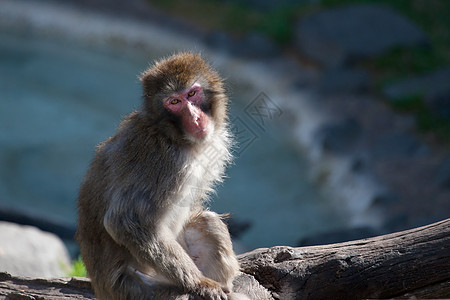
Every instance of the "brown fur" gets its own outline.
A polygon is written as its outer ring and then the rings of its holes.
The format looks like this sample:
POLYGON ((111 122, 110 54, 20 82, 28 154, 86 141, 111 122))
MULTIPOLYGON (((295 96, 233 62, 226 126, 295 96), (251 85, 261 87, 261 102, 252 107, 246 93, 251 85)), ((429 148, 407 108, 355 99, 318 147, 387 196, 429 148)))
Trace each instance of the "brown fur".
POLYGON ((80 189, 78 203, 79 213, 77 238, 86 267, 98 299, 170 299, 165 284, 171 285, 170 289, 196 294, 206 299, 224 299, 238 270, 238 264, 232 249, 231 241, 226 226, 215 213, 203 213, 203 204, 216 181, 220 181, 225 167, 230 158, 228 150, 230 142, 226 116, 228 99, 224 93, 222 80, 198 54, 182 53, 158 62, 141 76, 144 89, 144 103, 141 109, 128 115, 120 125, 116 134, 98 146, 96 155, 87 173, 80 189), (215 130, 208 141, 195 141, 186 138, 179 121, 168 113, 162 105, 162 99, 189 86, 195 82, 200 82, 205 93, 205 100, 201 107, 215 124, 215 130), (200 237, 199 241, 205 244, 213 270, 200 270, 190 255, 186 242, 188 231, 200 237), (206 169, 201 166, 198 159, 209 145, 221 147, 224 151, 221 157, 206 169))

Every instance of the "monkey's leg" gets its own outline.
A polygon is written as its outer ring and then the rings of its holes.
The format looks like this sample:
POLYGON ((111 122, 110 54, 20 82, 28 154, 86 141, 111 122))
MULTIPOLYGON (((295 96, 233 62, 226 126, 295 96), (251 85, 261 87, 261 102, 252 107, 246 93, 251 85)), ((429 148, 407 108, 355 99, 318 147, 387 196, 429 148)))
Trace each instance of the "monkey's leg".
POLYGON ((185 227, 184 232, 184 237, 186 245, 186 250, 204 276, 212 279, 222 284, 224 288, 231 291, 233 278, 239 273, 239 264, 232 248, 232 244, 229 232, 227 227, 218 214, 208 211, 203 211, 192 218, 185 227))

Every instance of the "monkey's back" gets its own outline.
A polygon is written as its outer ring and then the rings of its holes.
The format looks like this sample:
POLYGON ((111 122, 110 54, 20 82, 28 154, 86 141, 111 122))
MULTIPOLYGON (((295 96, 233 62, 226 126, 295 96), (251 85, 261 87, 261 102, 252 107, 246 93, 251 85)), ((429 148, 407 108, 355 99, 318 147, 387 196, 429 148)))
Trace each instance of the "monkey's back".
MULTIPOLYGON (((114 197, 127 198, 123 209, 131 211, 136 209, 144 199, 152 200, 157 199, 152 207, 156 211, 167 205, 167 201, 175 188, 181 181, 180 176, 184 176, 182 170, 186 162, 186 157, 177 153, 172 145, 160 138, 156 137, 150 128, 143 128, 143 123, 137 113, 132 113, 122 122, 116 135, 101 143, 80 187, 78 202, 78 228, 76 236, 87 271, 92 280, 96 295, 103 295, 102 298, 114 299, 112 286, 117 283, 118 278, 128 273, 127 266, 138 264, 127 248, 117 243, 106 230, 104 223, 104 219, 110 204, 114 197), (99 286, 96 282, 104 284, 99 286)), ((137 224, 138 220, 130 220, 137 224)))

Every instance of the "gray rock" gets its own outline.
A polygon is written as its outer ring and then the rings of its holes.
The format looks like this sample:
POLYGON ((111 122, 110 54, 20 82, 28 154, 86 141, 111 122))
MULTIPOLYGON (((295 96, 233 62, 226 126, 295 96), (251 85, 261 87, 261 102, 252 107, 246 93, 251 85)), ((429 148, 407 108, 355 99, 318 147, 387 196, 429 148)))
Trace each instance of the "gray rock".
POLYGON ((67 276, 67 271, 69 271, 70 259, 67 251, 62 241, 56 236, 50 233, 44 232, 34 227, 17 225, 12 223, 0 222, 0 270, 5 271, 16 276, 43 277, 54 277, 67 276))
POLYGON ((323 65, 330 66, 342 65, 363 58, 377 56, 392 48, 422 45, 429 43, 423 31, 403 16, 384 6, 373 4, 358 4, 334 8, 311 14, 298 22, 295 28, 295 43, 300 51, 323 65))
POLYGON ((271 58, 279 54, 280 50, 278 46, 272 41, 268 37, 256 32, 254 32, 247 35, 239 41, 239 47, 236 47, 236 50, 234 54, 249 58, 271 58))
POLYGON ((220 52, 229 54, 232 53, 235 46, 235 42, 233 38, 227 33, 223 31, 214 31, 210 33, 205 37, 205 43, 209 46, 215 49, 220 52))
POLYGON ((340 68, 336 69, 331 69, 325 72, 321 78, 319 82, 319 91, 326 93, 338 93, 355 94, 368 91, 370 84, 370 79, 368 73, 362 70, 348 69, 343 69, 340 68))
POLYGON ((402 156, 405 157, 412 157, 425 154, 429 151, 428 147, 413 135, 406 133, 402 133, 394 132, 389 134, 384 135, 379 138, 376 144, 373 148, 373 154, 375 158, 389 158, 402 156))
POLYGON ((319 128, 316 135, 318 139, 320 139, 324 150, 336 153, 340 153, 349 151, 356 144, 357 140, 361 133, 361 128, 360 124, 356 120, 352 118, 347 119, 342 121, 343 122, 326 124, 319 128))
POLYGON ((412 76, 402 80, 398 81, 386 86, 383 90, 384 95, 393 101, 398 101, 411 96, 421 95, 430 97, 437 96, 441 94, 444 94, 449 91, 450 79, 450 68, 444 68, 439 70, 418 76, 412 76))
POLYGON ((242 37, 234 37, 222 31, 215 31, 205 37, 205 43, 209 46, 214 48, 221 52, 242 57, 249 59, 258 59, 274 57, 280 53, 280 48, 272 41, 268 37, 256 32, 251 33, 242 37))
POLYGON ((379 206, 384 207, 397 203, 399 199, 397 194, 388 191, 377 195, 373 198, 371 206, 374 207, 379 206))

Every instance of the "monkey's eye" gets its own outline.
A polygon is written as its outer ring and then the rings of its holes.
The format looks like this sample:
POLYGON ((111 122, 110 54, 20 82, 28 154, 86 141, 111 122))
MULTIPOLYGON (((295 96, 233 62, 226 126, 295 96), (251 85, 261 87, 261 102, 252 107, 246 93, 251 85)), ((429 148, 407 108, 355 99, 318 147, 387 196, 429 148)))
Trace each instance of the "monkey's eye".
POLYGON ((188 96, 191 97, 195 95, 196 93, 197 92, 193 90, 189 92, 188 91, 188 96))
POLYGON ((173 105, 177 104, 181 102, 179 99, 173 99, 169 102, 173 105))

